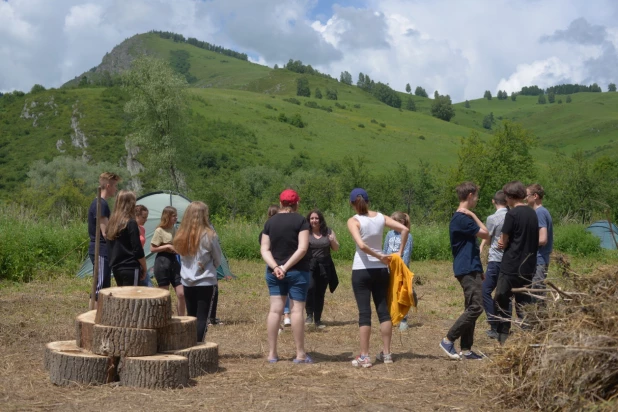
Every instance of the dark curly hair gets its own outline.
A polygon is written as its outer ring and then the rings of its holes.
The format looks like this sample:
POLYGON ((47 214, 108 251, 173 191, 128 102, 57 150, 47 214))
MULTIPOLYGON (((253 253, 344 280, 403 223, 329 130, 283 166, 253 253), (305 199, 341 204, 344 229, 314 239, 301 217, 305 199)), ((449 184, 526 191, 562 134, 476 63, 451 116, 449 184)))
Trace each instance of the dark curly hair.
POLYGON ((320 232, 323 236, 327 236, 329 232, 329 228, 328 228, 323 215, 321 211, 318 209, 312 209, 308 214, 306 218, 308 222, 310 222, 310 218, 313 213, 317 214, 319 219, 320 225, 320 232))

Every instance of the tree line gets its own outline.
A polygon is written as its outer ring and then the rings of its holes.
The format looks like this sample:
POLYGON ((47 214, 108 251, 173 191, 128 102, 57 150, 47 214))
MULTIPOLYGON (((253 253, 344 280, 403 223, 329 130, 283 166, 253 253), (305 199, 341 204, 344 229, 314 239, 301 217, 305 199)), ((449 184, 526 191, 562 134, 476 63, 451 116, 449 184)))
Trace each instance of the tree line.
POLYGON ((171 32, 165 31, 159 31, 153 30, 149 32, 157 34, 162 38, 174 40, 172 41, 180 43, 186 43, 202 49, 218 53, 244 61, 248 61, 248 56, 246 53, 242 53, 206 42, 191 37, 186 40, 183 35, 171 32))

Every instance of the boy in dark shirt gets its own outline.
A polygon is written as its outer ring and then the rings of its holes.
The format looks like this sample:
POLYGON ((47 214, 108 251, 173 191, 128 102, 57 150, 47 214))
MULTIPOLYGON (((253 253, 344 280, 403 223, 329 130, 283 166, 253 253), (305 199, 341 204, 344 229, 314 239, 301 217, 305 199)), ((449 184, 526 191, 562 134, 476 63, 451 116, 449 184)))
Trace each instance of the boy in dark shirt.
POLYGON ((477 238, 488 239, 488 232, 486 227, 470 209, 474 208, 478 202, 479 189, 473 182, 465 182, 456 187, 457 194, 460 202, 459 207, 453 216, 449 225, 451 248, 454 259, 453 264, 454 274, 463 289, 465 302, 465 310, 448 332, 446 337, 441 340, 440 347, 451 359, 462 359, 479 360, 484 358, 471 351, 476 321, 483 311, 482 282, 484 277, 477 238), (460 338, 461 354, 457 353, 454 347, 454 341, 460 338))
POLYGON ((529 287, 536 269, 538 245, 539 241, 538 230, 538 221, 536 212, 525 203, 526 189, 520 181, 515 181, 506 184, 503 188, 510 209, 506 214, 499 243, 504 252, 494 299, 496 303, 496 312, 500 318, 497 329, 499 342, 503 344, 508 337, 511 324, 510 320, 511 315, 508 311, 510 301, 513 294, 512 288, 529 287))
MULTIPOLYGON (((110 198, 115 196, 117 189, 117 185, 121 180, 120 176, 109 172, 103 172, 99 178, 99 183, 101 188, 100 225, 99 259, 98 266, 98 277, 96 289, 95 300, 97 299, 99 290, 103 288, 107 288, 111 286, 111 268, 109 264, 108 253, 106 239, 106 232, 107 226, 111 212, 107 202, 105 199, 110 198)), ((97 199, 95 198, 90 205, 88 213, 88 230, 90 239, 89 248, 89 256, 94 268, 96 232, 96 217, 97 199)))

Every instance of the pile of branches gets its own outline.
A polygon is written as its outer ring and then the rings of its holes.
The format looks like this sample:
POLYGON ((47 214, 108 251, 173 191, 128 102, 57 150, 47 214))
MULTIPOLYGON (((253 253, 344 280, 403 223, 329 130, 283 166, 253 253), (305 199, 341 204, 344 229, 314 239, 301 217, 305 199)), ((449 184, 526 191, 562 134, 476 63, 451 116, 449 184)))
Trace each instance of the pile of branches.
POLYGON ((506 407, 519 407, 543 410, 615 410, 618 406, 618 265, 598 267, 591 275, 579 275, 567 268, 562 273, 567 276, 565 289, 553 294, 546 294, 542 304, 528 306, 526 322, 533 326, 530 331, 519 333, 511 338, 494 359, 499 371, 499 379, 494 379, 498 395, 494 400, 506 407), (578 292, 566 292, 567 288, 578 292))

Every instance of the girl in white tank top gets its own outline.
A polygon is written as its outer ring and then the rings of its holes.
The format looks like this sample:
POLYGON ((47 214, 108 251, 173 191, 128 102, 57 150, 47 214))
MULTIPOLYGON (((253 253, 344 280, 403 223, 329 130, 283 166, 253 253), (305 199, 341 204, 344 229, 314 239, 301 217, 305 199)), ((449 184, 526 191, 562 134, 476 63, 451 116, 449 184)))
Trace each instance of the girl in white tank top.
MULTIPOLYGON (((383 234, 384 230, 385 220, 384 216, 379 212, 372 218, 367 215, 361 215, 357 214, 352 217, 360 222, 360 234, 363 241, 370 249, 376 253, 382 253, 381 247, 383 234)), ((361 269, 384 268, 386 265, 377 258, 366 253, 361 250, 357 243, 352 270, 361 269)))

